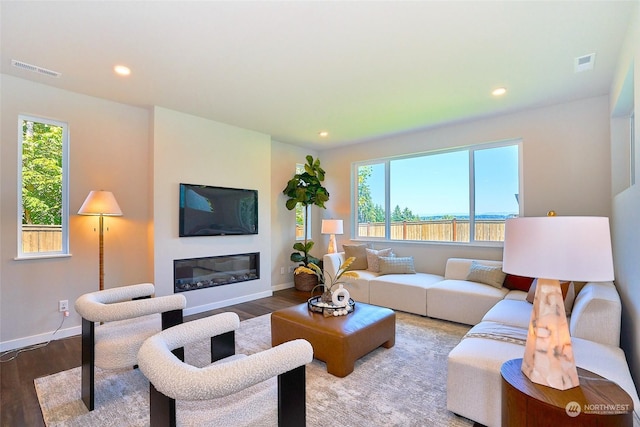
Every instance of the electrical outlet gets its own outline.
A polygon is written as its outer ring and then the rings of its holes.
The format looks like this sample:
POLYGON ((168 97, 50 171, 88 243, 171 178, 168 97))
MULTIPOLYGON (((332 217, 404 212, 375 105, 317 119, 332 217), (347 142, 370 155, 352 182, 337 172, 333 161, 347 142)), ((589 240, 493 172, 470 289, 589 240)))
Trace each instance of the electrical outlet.
POLYGON ((285 274, 285 268, 283 267, 280 268, 280 273, 281 275, 285 274))
POLYGON ((70 309, 69 308, 68 300, 60 300, 59 303, 59 312, 66 312, 70 309))

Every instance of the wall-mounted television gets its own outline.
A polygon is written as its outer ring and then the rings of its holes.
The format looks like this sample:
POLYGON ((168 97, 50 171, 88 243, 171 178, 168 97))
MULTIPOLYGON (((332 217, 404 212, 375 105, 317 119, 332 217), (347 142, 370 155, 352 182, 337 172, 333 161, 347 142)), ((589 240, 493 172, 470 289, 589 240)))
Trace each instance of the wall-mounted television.
POLYGON ((180 183, 179 222, 179 237, 202 236, 242 235, 258 234, 258 190, 242 189, 180 183))

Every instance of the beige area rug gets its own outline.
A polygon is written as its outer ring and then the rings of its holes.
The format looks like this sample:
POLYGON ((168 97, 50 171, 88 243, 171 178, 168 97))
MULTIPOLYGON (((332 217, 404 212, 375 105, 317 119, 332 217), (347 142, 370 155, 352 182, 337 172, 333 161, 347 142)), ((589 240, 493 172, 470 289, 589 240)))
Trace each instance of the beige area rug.
MULTIPOLYGON (((472 421, 457 416, 446 409, 446 356, 470 328, 466 326, 397 312, 396 343, 392 349, 378 348, 356 362, 355 372, 342 379, 327 373, 325 363, 315 360, 307 366, 307 426, 341 425, 349 426, 472 426, 472 421)), ((149 425, 148 404, 148 381, 138 370, 114 371, 96 370, 96 409, 89 414, 80 398, 80 367, 37 379, 35 385, 46 426, 145 426, 149 425)), ((222 402, 177 403, 182 425, 221 425, 219 421, 202 421, 225 408, 232 416, 234 421, 223 424, 230 427, 258 424, 254 419, 248 418, 256 409, 243 407, 241 401, 236 397, 222 402)), ((236 334, 236 352, 249 354, 270 347, 270 314, 242 322, 236 334)), ((185 348, 186 358, 192 365, 203 366, 209 356, 208 341, 185 348)), ((277 399, 275 381, 258 386, 249 392, 264 395, 265 408, 275 410, 277 399)), ((259 423, 268 427, 276 424, 273 416, 259 423)))

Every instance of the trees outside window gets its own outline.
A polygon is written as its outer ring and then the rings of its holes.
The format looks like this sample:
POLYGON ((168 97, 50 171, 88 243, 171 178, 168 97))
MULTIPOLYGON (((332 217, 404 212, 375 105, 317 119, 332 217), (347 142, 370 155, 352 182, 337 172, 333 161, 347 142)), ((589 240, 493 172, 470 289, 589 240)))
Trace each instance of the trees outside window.
POLYGON ((34 256, 46 254, 68 254, 68 225, 67 194, 67 148, 68 144, 67 125, 61 122, 25 116, 19 116, 19 136, 20 152, 18 205, 19 209, 18 252, 20 256, 34 256))

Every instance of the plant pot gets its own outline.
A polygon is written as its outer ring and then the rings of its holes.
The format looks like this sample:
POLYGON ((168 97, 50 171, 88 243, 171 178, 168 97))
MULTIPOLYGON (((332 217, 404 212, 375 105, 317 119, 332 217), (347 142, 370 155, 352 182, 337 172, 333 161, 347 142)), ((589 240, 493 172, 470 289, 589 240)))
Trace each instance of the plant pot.
POLYGON ((309 292, 318 284, 318 277, 314 274, 302 273, 294 274, 294 285, 297 290, 309 292))

